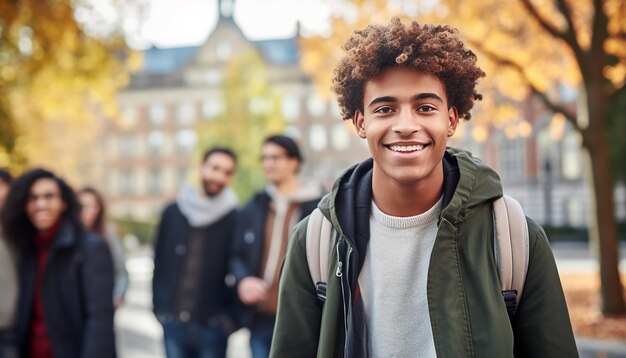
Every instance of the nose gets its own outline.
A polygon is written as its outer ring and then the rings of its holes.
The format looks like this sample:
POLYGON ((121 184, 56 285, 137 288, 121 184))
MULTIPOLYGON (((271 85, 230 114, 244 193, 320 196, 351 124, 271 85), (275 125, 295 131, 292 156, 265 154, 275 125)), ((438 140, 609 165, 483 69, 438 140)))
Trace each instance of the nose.
POLYGON ((221 184, 223 184, 225 183, 227 179, 227 175, 225 172, 219 171, 217 171, 215 177, 215 181, 221 184))
POLYGON ((398 133, 402 135, 409 135, 417 132, 421 130, 422 128, 419 118, 415 112, 411 108, 407 107, 401 107, 397 115, 394 120, 392 128, 394 132, 398 133))
POLYGON ((45 207, 48 201, 44 196, 40 196, 35 199, 35 207, 40 208, 45 207))

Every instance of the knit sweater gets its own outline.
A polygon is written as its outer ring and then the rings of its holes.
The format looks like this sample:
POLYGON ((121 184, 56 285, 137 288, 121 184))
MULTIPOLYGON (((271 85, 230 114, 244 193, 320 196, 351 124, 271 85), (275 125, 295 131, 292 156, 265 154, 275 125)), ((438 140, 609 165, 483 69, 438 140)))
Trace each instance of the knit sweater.
POLYGON ((363 300, 367 325, 368 351, 371 357, 436 357, 434 341, 429 313, 427 295, 427 279, 429 263, 437 232, 437 219, 441 210, 441 199, 431 209, 419 215, 408 217, 395 217, 385 214, 372 202, 370 221, 371 238, 368 244, 367 254, 359 279, 363 300))

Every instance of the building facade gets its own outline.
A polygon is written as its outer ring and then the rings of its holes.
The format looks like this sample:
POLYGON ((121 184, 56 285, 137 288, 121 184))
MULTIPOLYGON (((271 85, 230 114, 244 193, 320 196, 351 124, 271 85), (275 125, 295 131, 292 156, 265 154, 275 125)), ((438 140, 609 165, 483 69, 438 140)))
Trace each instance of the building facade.
MULTIPOLYGON (((351 124, 342 122, 335 101, 319 97, 312 81, 299 67, 299 34, 287 39, 252 41, 246 38, 231 16, 223 13, 208 38, 202 46, 164 49, 150 48, 143 52, 144 63, 142 69, 132 76, 129 86, 119 93, 120 118, 104 121, 103 135, 105 172, 103 187, 108 199, 111 214, 116 217, 124 217, 140 220, 150 220, 156 218, 165 203, 174 199, 181 185, 195 174, 199 159, 197 151, 210 147, 212 143, 200 143, 196 129, 203 122, 225 115, 223 102, 224 76, 228 62, 252 50, 260 56, 267 68, 268 87, 279 97, 281 114, 286 123, 285 133, 298 141, 306 158, 301 175, 313 176, 329 186, 333 179, 350 164, 367 157, 367 145, 354 134, 351 124)), ((263 103, 252 98, 249 105, 253 107, 263 107, 263 103)))
MULTIPOLYGON (((151 48, 143 51, 144 63, 142 69, 132 76, 129 86, 119 93, 120 118, 104 121, 102 144, 105 170, 102 186, 109 201, 112 216, 143 220, 155 219, 166 202, 174 199, 181 185, 195 175, 199 159, 197 153, 213 144, 199 142, 197 127, 226 114, 223 93, 226 68, 231 61, 251 51, 261 58, 268 72, 267 85, 279 99, 281 113, 286 123, 285 133, 295 138, 301 146, 306 160, 301 175, 314 177, 330 187, 331 181, 346 168, 368 156, 367 144, 355 134, 351 123, 342 121, 335 100, 320 97, 313 82, 300 68, 299 32, 293 38, 258 41, 248 40, 227 10, 221 14, 214 29, 202 46, 163 49, 151 48)), ((461 124, 450 145, 467 149, 484 160, 500 174, 506 193, 518 199, 528 215, 541 224, 555 226, 587 227, 590 207, 589 186, 585 181, 585 164, 579 136, 563 119, 548 112, 538 101, 531 98, 519 104, 524 110, 517 126, 498 127, 490 125, 486 134, 478 137, 472 134, 476 124, 472 121, 461 124)), ((617 216, 620 221, 626 219, 626 191, 623 184, 615 188, 617 216)), ((261 108, 264 104, 252 98, 248 106, 261 108)), ((567 94, 573 102, 576 94, 567 94)))

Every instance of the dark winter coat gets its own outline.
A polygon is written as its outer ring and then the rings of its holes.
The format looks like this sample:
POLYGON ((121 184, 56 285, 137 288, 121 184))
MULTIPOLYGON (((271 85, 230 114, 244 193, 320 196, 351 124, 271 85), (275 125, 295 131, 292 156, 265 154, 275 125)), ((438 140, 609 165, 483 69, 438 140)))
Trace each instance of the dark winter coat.
MULTIPOLYGON (((114 310, 111 298, 113 289, 113 269, 111 255, 107 244, 102 238, 68 222, 63 222, 51 246, 43 277, 43 306, 46 328, 54 357, 73 358, 108 358, 116 356, 113 323, 114 310)), ((20 356, 27 356, 36 279, 37 257, 35 246, 25 250, 20 260, 19 269, 20 290, 16 326, 20 356)))
MULTIPOLYGON (((234 226, 235 209, 212 224, 199 228, 203 233, 202 254, 202 266, 198 271, 202 283, 198 288, 197 306, 198 312, 192 319, 200 323, 206 324, 213 320, 217 315, 227 314, 234 299, 234 290, 226 285, 225 280, 227 273, 228 259, 234 226)), ((182 213, 176 203, 171 203, 163 212, 156 237, 155 249, 153 283, 153 296, 154 312, 158 319, 165 319, 173 314, 177 292, 177 288, 187 249, 187 244, 192 228, 187 219, 182 213)))

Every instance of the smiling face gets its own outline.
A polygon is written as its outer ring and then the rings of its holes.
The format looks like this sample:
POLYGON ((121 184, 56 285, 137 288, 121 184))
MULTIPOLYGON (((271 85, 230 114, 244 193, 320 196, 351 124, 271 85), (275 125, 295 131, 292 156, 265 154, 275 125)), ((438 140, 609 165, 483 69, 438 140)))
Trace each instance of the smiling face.
POLYGON ((28 202, 26 208, 26 212, 29 219, 35 228, 40 232, 46 231, 53 227, 61 218, 67 207, 61 196, 61 191, 57 182, 50 178, 42 178, 35 181, 31 187, 28 202))
POLYGON ((201 168, 201 179, 205 194, 209 196, 215 196, 222 192, 222 190, 232 182, 236 168, 236 163, 234 158, 226 153, 217 152, 210 155, 203 164, 201 168))
POLYGON ((444 85, 436 76, 405 67, 392 67, 383 70, 375 77, 366 82, 364 90, 364 112, 356 111, 353 120, 359 136, 367 140, 370 152, 374 160, 374 180, 383 183, 397 183, 401 185, 432 185, 440 187, 443 180, 442 160, 449 137, 454 134, 459 119, 455 107, 449 108, 444 85))

